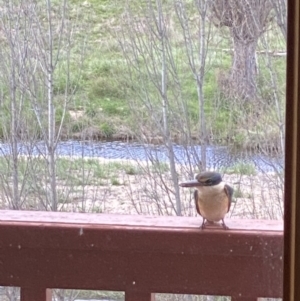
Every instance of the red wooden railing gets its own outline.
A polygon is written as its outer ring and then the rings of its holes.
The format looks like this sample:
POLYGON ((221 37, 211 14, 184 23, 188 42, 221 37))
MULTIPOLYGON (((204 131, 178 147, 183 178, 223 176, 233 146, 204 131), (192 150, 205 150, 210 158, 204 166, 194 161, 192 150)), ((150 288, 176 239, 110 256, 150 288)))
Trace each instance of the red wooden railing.
POLYGON ((188 217, 158 217, 68 213, 10 211, 0 211, 0 286, 21 286, 21 301, 38 301, 51 300, 51 288, 106 290, 125 291, 125 301, 148 301, 154 297, 154 293, 171 293, 231 296, 234 301, 251 301, 261 297, 282 297, 282 278, 283 270, 282 259, 283 239, 282 222, 276 221, 241 220, 225 220, 231 230, 224 230, 217 227, 211 229, 199 230, 201 219, 188 217))

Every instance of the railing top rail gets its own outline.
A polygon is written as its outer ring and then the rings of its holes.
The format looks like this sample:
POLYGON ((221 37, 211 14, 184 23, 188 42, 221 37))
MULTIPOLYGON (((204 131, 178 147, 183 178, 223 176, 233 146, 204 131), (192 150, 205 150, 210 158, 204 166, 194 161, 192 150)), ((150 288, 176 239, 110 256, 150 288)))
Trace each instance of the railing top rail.
POLYGON ((218 227, 202 230, 198 228, 202 219, 190 217, 160 217, 67 213, 10 211, 0 211, 0 285, 9 285, 27 287, 33 286, 55 288, 99 289, 110 290, 202 294, 255 297, 282 297, 282 263, 283 225, 281 221, 235 220, 225 220, 231 230, 224 230, 218 227))
MULTIPOLYGON (((104 226, 126 226, 135 228, 142 227, 148 227, 162 229, 168 228, 173 229, 198 229, 202 222, 201 218, 197 217, 169 216, 154 216, 132 215, 104 214, 87 213, 31 211, 0 210, 0 224, 20 224, 24 223, 24 225, 38 224, 46 226, 55 226, 55 224, 82 225, 95 227, 104 226)), ((283 221, 277 220, 230 219, 226 219, 226 223, 232 231, 283 231, 283 221)), ((223 231, 220 227, 216 226, 213 230, 217 230, 219 228, 223 231)), ((206 230, 210 231, 211 229, 206 230)))

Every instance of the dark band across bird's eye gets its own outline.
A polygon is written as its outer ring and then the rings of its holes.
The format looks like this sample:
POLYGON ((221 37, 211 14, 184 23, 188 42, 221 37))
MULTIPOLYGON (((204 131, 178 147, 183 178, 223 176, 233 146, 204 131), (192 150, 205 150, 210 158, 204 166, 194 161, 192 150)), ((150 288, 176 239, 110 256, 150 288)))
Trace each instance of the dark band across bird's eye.
POLYGON ((188 187, 207 186, 212 186, 217 185, 222 182, 222 178, 220 174, 216 172, 208 171, 206 172, 204 172, 197 175, 195 180, 192 180, 180 183, 179 186, 184 187, 188 187))

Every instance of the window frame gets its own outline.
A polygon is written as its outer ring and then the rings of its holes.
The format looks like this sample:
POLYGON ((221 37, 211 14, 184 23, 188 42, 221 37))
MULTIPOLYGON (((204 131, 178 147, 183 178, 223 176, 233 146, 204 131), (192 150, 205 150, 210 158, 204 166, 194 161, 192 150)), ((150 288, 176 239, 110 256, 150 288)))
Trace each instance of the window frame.
POLYGON ((287 57, 286 80, 286 122, 285 145, 285 181, 284 204, 285 209, 284 220, 284 274, 283 297, 284 301, 300 300, 300 202, 300 186, 296 184, 300 182, 300 93, 299 89, 300 85, 299 81, 300 59, 300 48, 299 44, 300 24, 300 0, 287 0, 287 7, 288 16, 287 21, 288 28, 287 37, 287 57))

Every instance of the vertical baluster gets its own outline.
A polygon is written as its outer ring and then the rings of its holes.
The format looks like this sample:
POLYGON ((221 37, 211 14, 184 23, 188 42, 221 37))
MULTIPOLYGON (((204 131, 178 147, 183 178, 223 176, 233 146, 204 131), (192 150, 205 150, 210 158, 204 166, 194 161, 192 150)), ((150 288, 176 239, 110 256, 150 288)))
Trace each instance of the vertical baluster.
POLYGON ((134 291, 130 290, 125 292, 125 301, 155 301, 155 294, 153 293, 138 291, 134 291))
POLYGON ((52 299, 52 290, 50 289, 41 288, 37 287, 29 287, 31 288, 25 287, 21 287, 21 301, 51 301, 52 299))

